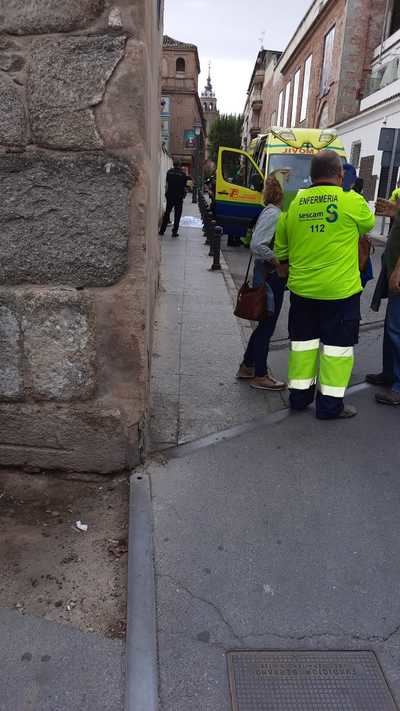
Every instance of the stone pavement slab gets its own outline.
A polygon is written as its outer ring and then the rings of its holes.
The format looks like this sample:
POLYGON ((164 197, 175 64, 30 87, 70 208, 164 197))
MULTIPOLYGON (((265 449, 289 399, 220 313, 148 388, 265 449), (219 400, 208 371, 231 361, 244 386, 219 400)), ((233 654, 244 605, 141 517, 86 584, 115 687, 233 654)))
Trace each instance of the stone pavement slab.
POLYGON ((225 652, 231 649, 373 649, 378 655, 396 699, 400 702, 400 588, 399 554, 400 451, 397 443, 400 412, 374 404, 372 388, 354 392, 348 399, 359 407, 359 416, 351 421, 319 422, 311 411, 286 416, 280 423, 259 425, 249 432, 168 461, 164 464, 151 463, 148 468, 153 493, 162 711, 229 711, 229 705, 225 652))
POLYGON ((0 711, 101 711, 123 711, 124 663, 124 643, 119 640, 106 639, 96 634, 85 633, 66 625, 61 625, 31 616, 21 615, 18 611, 1 608, 0 613, 0 676, 1 682, 0 711))

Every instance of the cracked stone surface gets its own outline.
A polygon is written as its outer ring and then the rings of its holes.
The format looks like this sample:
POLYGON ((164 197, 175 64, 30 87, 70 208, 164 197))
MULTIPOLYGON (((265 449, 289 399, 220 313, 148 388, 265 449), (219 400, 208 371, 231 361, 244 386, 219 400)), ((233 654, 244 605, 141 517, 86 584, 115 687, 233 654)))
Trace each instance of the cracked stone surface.
POLYGON ((23 398, 23 380, 20 368, 21 354, 20 331, 16 308, 15 299, 11 296, 2 294, 0 297, 0 400, 11 401, 16 401, 23 398))
POLYGON ((34 41, 31 53, 27 92, 33 142, 39 145, 53 148, 72 149, 99 149, 103 144, 97 130, 93 108, 102 101, 107 83, 116 67, 123 57, 125 48, 126 36, 104 35, 53 37, 34 41))
POLYGON ((128 256, 129 196, 134 180, 131 168, 125 161, 91 154, 74 154, 65 158, 38 152, 19 155, 2 155, 0 159, 0 177, 2 188, 2 199, 0 205, 0 280, 3 285, 29 284, 60 284, 78 286, 105 286, 115 283, 126 270, 128 256))
POLYGON ((376 407, 370 388, 352 395, 360 415, 351 422, 318 422, 311 411, 247 433, 159 464, 151 463, 148 468, 152 484, 154 510, 162 711, 230 711, 225 654, 230 649, 373 649, 377 654, 398 703, 400 696, 400 603, 397 592, 400 585, 398 519, 400 454, 395 444, 398 430, 398 413, 393 409, 376 407))
MULTIPOLYGON (((27 141, 27 121, 23 95, 20 88, 15 84, 11 78, 0 72, 0 143, 4 145, 25 145, 27 141)), ((15 57, 12 61, 16 62, 15 57)))
POLYGON ((79 27, 84 27, 100 13, 104 6, 104 0, 56 0, 8 0, 0 0, 0 32, 14 34, 32 34, 52 32, 66 32, 79 27))
POLYGON ((26 389, 34 400, 60 401, 85 400, 93 395, 96 383, 95 365, 96 361, 94 303, 88 294, 83 294, 74 290, 58 290, 52 289, 44 292, 26 291, 23 298, 22 332, 23 338, 25 385, 26 389))

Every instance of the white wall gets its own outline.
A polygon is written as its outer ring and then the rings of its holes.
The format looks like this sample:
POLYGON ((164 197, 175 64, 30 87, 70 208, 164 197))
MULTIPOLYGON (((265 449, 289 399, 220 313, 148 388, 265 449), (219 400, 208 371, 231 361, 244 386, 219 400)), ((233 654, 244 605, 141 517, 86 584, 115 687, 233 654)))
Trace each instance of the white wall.
POLYGON ((376 196, 378 189, 379 181, 381 170, 381 159, 382 155, 378 148, 379 137, 381 128, 385 127, 390 128, 400 128, 400 99, 397 98, 381 106, 376 107, 357 116, 350 120, 336 126, 337 131, 343 142, 346 149, 348 159, 350 159, 351 149, 353 142, 361 141, 361 154, 360 158, 373 155, 375 156, 374 161, 373 174, 378 176, 376 188, 376 196))

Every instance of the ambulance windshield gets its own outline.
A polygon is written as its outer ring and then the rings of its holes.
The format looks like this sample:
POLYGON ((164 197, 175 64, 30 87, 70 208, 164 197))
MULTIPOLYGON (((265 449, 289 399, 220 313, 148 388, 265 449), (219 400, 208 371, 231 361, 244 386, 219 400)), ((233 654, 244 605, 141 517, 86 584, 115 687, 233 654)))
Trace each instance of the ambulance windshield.
POLYGON ((284 191, 296 192, 301 189, 307 188, 311 185, 310 170, 312 155, 303 155, 299 154, 295 155, 279 154, 269 156, 268 171, 268 175, 277 172, 282 172, 284 179, 284 191))

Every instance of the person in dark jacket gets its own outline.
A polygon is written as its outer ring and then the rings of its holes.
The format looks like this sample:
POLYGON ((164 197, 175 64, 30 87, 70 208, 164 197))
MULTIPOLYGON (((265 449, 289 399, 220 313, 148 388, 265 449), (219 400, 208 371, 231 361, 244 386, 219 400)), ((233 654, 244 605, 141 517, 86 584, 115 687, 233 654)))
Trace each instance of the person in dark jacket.
POLYGON ((384 330, 383 353, 383 368, 381 373, 371 373, 366 376, 366 381, 372 385, 385 386, 391 389, 379 393, 375 396, 378 403, 394 406, 400 406, 400 209, 396 203, 379 198, 376 205, 376 215, 393 218, 393 225, 390 231, 385 251, 383 257, 383 266, 373 299, 372 305, 373 311, 379 308, 381 298, 388 298, 388 302, 384 330))
POLYGON ((166 209, 160 229, 159 234, 163 236, 169 222, 172 209, 174 209, 174 222, 172 234, 173 237, 178 237, 179 226, 183 207, 183 203, 186 193, 186 185, 189 178, 182 169, 180 160, 174 160, 173 168, 168 171, 166 181, 166 198, 167 200, 166 209))

